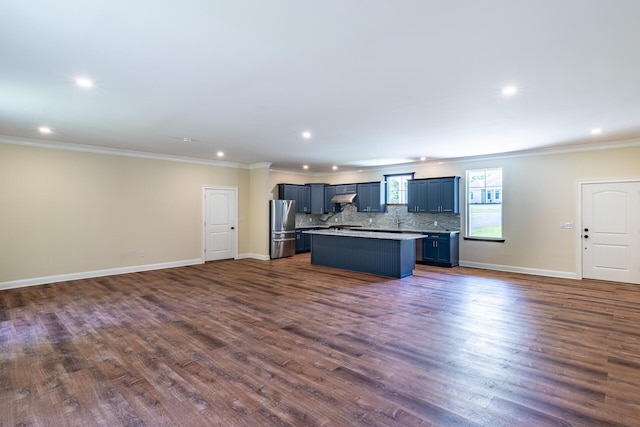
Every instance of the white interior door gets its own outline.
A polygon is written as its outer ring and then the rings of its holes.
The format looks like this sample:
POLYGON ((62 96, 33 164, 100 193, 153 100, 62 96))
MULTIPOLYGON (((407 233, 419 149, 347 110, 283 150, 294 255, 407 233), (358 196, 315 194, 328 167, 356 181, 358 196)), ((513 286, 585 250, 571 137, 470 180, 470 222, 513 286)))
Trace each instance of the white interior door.
POLYGON ((583 277, 602 280, 632 283, 640 284, 640 182, 614 182, 606 183, 582 184, 582 211, 581 226, 583 265, 583 277))
POLYGON ((237 204, 236 189, 231 189, 205 188, 204 192, 205 218, 204 225, 205 261, 219 260, 233 258, 237 258, 237 239, 236 220, 237 204))

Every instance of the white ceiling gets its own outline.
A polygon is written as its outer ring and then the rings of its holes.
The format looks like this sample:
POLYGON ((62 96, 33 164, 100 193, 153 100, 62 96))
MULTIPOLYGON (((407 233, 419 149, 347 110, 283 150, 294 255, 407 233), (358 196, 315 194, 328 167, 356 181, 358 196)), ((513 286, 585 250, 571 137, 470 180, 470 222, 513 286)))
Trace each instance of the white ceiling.
POLYGON ((225 161, 247 164, 272 162, 274 168, 296 170, 309 163, 311 172, 329 171, 335 163, 341 170, 359 168, 363 164, 391 163, 391 159, 446 159, 581 144, 611 142, 640 137, 640 0, 328 0, 184 0, 180 1, 142 0, 8 0, 0 3, 0 135, 36 141, 52 141, 213 160, 219 150, 225 151, 225 161), (79 74, 93 78, 96 86, 87 91, 73 83, 79 74), (505 98, 499 93, 506 84, 516 84, 520 90, 515 97, 505 98), (55 133, 41 136, 37 128, 45 124, 55 133), (604 129, 599 137, 589 134, 594 126, 604 129), (306 129, 314 134, 309 141, 300 136, 306 129))

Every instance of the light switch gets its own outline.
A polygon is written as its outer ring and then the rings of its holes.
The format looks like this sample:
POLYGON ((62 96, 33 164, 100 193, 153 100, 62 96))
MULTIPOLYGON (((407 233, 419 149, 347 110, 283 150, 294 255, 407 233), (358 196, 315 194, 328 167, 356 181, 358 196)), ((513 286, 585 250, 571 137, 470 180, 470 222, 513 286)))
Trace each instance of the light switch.
POLYGON ((563 229, 572 229, 574 228, 574 224, 571 222, 561 222, 560 224, 560 228, 563 229))

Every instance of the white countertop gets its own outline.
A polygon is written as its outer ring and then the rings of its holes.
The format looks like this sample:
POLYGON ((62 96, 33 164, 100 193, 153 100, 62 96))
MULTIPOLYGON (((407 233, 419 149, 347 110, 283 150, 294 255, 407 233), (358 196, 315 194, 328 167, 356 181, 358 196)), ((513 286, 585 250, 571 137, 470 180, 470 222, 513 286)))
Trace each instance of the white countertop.
POLYGON ((306 230, 302 233, 309 234, 323 235, 330 236, 345 237, 368 238, 373 238, 387 240, 415 240, 425 238, 425 235, 420 234, 400 233, 393 233, 352 230, 306 230))
MULTIPOLYGON (((457 230, 451 231, 452 230, 432 229, 410 229, 400 228, 396 229, 380 228, 371 228, 359 226, 337 224, 338 227, 345 227, 341 230, 361 231, 368 232, 378 232, 401 233, 411 233, 422 234, 427 233, 432 234, 436 233, 447 234, 456 234, 461 232, 457 230)), ((335 226, 332 224, 331 226, 327 225, 316 225, 300 226, 296 227, 296 230, 305 231, 305 230, 318 229, 325 230, 330 229, 335 226)))

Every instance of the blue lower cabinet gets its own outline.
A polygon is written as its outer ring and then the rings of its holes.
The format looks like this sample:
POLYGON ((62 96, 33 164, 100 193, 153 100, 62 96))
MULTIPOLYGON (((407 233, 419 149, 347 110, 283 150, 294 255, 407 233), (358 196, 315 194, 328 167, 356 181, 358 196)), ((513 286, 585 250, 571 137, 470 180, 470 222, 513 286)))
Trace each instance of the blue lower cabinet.
POLYGON ((425 233, 425 238, 422 239, 422 259, 419 261, 424 264, 451 267, 459 265, 459 233, 425 233))
POLYGON ((311 246, 311 234, 306 234, 302 232, 304 230, 296 230, 296 253, 310 252, 311 246))

